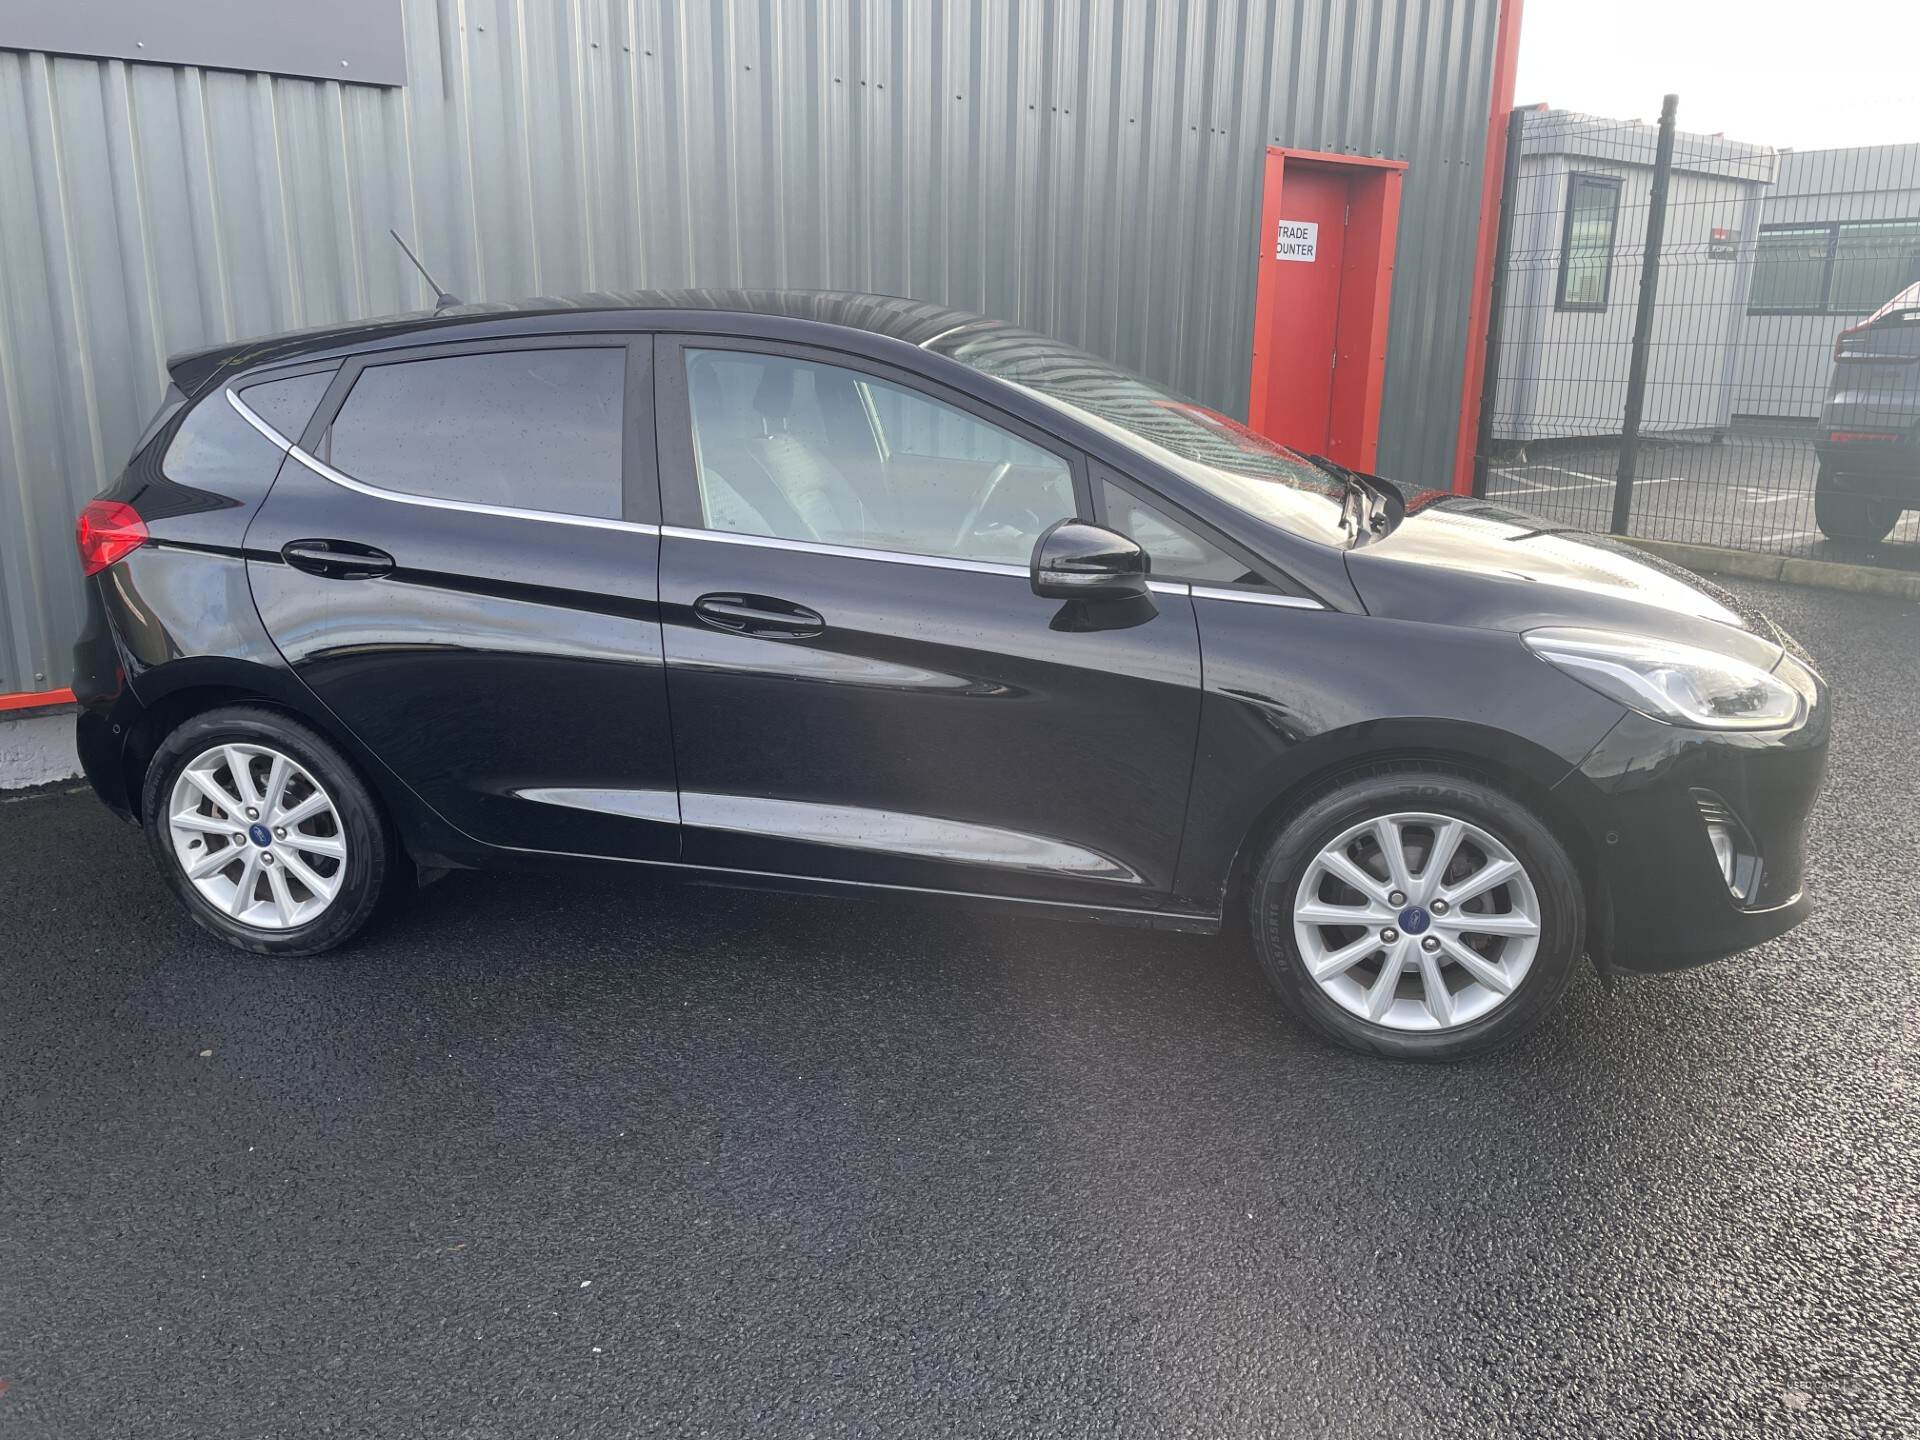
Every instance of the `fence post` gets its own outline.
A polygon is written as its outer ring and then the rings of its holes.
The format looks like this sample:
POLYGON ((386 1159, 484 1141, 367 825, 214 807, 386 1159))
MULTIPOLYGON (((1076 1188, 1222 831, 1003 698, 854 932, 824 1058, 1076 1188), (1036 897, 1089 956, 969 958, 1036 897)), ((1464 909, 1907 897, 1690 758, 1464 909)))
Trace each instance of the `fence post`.
POLYGON ((1627 534, 1642 422, 1652 327, 1674 145, 1677 95, 1667 94, 1663 100, 1651 188, 1622 433, 1611 519, 1611 532, 1617 535, 1627 534))
POLYGON ((1489 303, 1489 311, 1471 488, 1472 496, 1485 497, 1493 437, 1494 413, 1499 373, 1501 341, 1515 199, 1514 192, 1521 151, 1525 108, 1516 108, 1509 114, 1489 303))

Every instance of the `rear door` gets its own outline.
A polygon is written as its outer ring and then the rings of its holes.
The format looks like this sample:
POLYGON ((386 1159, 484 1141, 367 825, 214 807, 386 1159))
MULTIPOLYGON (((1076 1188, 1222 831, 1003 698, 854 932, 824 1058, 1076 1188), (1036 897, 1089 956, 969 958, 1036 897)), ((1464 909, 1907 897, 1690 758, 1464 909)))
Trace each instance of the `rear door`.
POLYGON ((1057 519, 1092 513, 1083 458, 1043 433, 926 380, 848 354, 732 339, 661 339, 662 603, 687 860, 716 867, 1142 909, 1162 904, 1178 861, 1199 712, 1200 658, 1193 607, 1184 585, 1158 586, 1148 602, 1064 603, 1034 595, 1027 566, 1037 536, 1057 519))
POLYGON ((673 859, 679 846, 657 598, 658 529, 649 338, 572 335, 441 345, 359 358, 343 367, 291 453, 248 536, 251 589, 272 639, 319 700, 446 820, 485 843, 582 854, 673 859))

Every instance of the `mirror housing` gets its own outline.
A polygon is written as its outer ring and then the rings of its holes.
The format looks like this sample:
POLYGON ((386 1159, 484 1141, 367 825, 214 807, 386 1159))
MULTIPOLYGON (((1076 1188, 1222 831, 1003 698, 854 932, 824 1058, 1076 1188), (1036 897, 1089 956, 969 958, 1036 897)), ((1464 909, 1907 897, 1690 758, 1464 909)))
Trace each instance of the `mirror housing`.
POLYGON ((1114 531, 1072 518, 1055 523, 1037 539, 1031 562, 1031 586, 1040 597, 1062 600, 1113 600, 1143 597, 1148 593, 1147 579, 1150 563, 1148 555, 1136 542, 1114 531))

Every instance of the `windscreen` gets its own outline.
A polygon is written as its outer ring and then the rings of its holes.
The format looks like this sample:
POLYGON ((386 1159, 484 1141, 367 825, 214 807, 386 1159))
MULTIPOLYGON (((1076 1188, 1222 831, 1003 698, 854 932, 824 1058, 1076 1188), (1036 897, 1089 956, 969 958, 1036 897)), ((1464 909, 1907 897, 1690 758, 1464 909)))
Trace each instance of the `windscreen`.
POLYGON ((929 349, 1022 389, 1132 446, 1258 519, 1322 543, 1344 546, 1349 537, 1340 525, 1345 487, 1342 482, 1293 452, 1230 417, 1082 351, 1041 336, 995 327, 988 331, 966 326, 929 344, 929 349))

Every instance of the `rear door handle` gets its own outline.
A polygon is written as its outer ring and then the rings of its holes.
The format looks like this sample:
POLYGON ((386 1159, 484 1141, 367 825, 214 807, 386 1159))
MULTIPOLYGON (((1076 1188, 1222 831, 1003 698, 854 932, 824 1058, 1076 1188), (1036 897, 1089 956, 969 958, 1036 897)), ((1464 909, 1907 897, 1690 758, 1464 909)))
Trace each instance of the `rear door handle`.
POLYGON ((330 579, 363 579, 386 575, 396 569, 393 556, 375 548, 347 541, 324 539, 295 540, 283 546, 280 553, 287 564, 307 573, 330 579))
POLYGON ((695 599, 692 608, 697 618, 709 626, 734 633, 773 638, 809 638, 823 633, 825 620, 817 612, 794 603, 763 595, 732 593, 710 593, 695 599))

